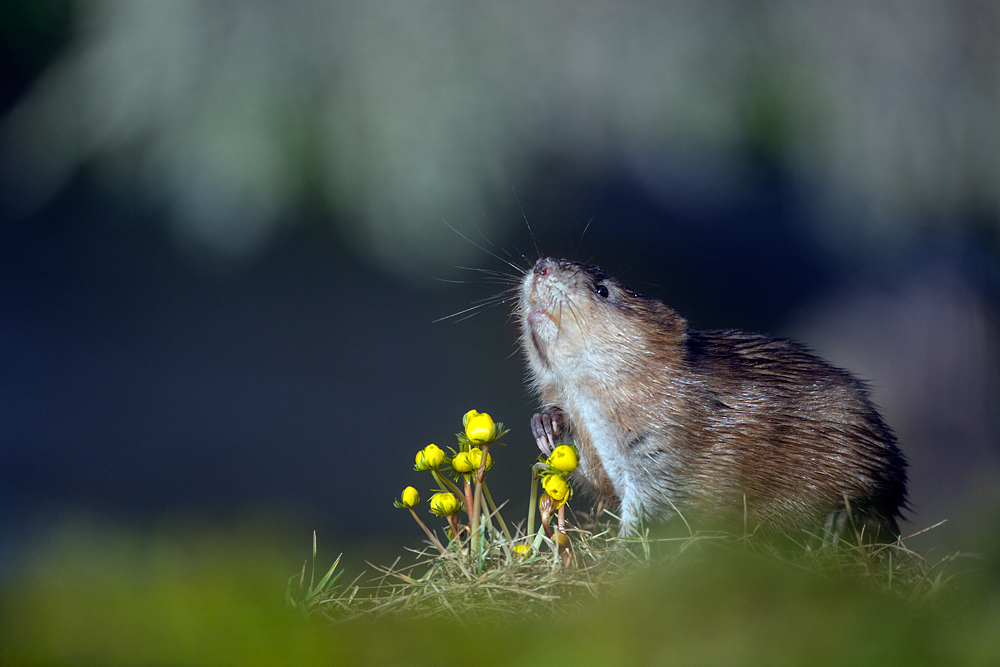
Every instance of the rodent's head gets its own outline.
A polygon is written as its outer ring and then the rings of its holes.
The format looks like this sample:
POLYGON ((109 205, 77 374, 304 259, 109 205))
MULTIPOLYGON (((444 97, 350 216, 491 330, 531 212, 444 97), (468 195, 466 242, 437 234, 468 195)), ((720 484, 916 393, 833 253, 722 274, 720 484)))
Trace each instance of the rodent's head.
POLYGON ((522 284, 519 313, 523 331, 522 343, 535 372, 570 370, 589 364, 596 368, 616 359, 624 360, 633 355, 657 354, 661 346, 681 342, 687 323, 661 302, 635 293, 595 266, 559 259, 543 258, 525 276, 522 284))

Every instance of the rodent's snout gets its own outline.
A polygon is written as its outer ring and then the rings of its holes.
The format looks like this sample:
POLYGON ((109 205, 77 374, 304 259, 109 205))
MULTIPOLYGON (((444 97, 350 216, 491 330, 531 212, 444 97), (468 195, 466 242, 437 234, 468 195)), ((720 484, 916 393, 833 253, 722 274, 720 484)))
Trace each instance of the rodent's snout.
POLYGON ((537 261, 533 269, 533 273, 539 276, 544 276, 549 274, 552 269, 553 260, 549 258, 542 258, 537 261))

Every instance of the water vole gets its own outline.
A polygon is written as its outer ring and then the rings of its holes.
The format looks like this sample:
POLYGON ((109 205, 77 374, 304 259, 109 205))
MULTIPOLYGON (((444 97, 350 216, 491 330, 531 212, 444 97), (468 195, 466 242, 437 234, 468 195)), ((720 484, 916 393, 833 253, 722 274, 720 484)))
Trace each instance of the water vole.
POLYGON ((859 379, 786 340, 737 331, 699 331, 690 329, 685 319, 659 301, 636 294, 595 266, 545 257, 523 276, 519 301, 522 341, 533 383, 545 409, 532 418, 532 431, 544 452, 562 439, 576 443, 581 457, 575 480, 591 493, 619 505, 623 533, 633 530, 639 518, 664 521, 681 513, 688 521, 725 522, 768 533, 785 533, 800 528, 837 536, 850 524, 872 540, 888 541, 900 536, 897 521, 906 500, 906 461, 859 379))

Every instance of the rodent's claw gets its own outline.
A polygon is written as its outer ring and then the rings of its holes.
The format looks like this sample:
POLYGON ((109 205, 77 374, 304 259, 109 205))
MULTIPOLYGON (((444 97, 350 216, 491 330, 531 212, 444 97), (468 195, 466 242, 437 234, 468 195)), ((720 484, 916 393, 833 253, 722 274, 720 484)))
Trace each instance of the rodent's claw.
POLYGON ((551 454, 555 446, 554 437, 560 432, 559 419, 561 412, 551 409, 544 412, 534 414, 531 420, 531 427, 532 433, 541 452, 547 456, 551 454))
POLYGON ((537 413, 532 416, 531 423, 531 429, 537 445, 542 453, 547 456, 551 453, 554 447, 551 434, 551 430, 547 430, 544 424, 548 419, 546 415, 542 413, 537 413))

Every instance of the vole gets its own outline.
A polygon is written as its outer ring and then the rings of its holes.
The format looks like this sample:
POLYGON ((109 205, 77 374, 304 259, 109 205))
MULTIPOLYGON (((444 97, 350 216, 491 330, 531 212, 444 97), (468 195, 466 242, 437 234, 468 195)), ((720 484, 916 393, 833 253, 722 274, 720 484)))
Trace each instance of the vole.
POLYGON ((906 463, 893 434, 874 407, 865 383, 790 341, 754 333, 692 330, 680 315, 660 301, 637 294, 593 265, 544 257, 525 274, 520 286, 519 317, 531 381, 545 408, 532 418, 532 432, 543 452, 550 452, 555 442, 573 441, 581 458, 573 481, 594 496, 618 504, 623 535, 634 531, 639 521, 667 521, 681 514, 685 521, 735 525, 753 532, 787 534, 802 529, 834 539, 851 527, 867 539, 886 542, 899 538, 898 518, 906 504, 906 463))

